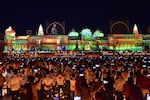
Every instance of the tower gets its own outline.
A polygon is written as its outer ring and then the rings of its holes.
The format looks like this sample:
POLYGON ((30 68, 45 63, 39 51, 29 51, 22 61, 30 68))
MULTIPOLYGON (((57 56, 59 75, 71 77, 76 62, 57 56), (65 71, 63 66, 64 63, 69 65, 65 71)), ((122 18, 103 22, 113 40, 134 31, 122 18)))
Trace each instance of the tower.
POLYGON ((133 29, 133 35, 134 33, 135 37, 137 37, 139 33, 138 30, 137 25, 135 23, 133 29))
POLYGON ((5 41, 7 45, 7 49, 5 49, 6 51, 11 50, 13 49, 12 44, 13 40, 14 42, 16 38, 16 31, 11 28, 13 27, 9 26, 10 27, 6 29, 5 32, 5 41))
POLYGON ((16 34, 15 29, 14 31, 10 25, 5 31, 5 35, 11 35, 11 36, 16 34))
POLYGON ((45 35, 44 34, 43 28, 41 24, 40 25, 38 31, 38 35, 41 36, 45 35))
POLYGON ((14 31, 10 25, 9 28, 8 27, 5 31, 5 40, 11 40, 11 41, 15 39, 16 35, 15 29, 14 31))

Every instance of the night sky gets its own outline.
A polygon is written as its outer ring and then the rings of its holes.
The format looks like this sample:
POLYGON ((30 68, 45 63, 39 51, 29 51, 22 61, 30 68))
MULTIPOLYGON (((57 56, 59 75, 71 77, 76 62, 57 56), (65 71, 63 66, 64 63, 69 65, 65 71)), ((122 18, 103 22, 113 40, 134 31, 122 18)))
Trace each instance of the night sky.
POLYGON ((5 29, 10 25, 15 29, 18 35, 25 35, 25 33, 27 29, 32 29, 34 33, 38 28, 39 24, 43 23, 43 25, 45 29, 46 21, 64 21, 65 23, 66 28, 66 32, 67 32, 73 28, 74 28, 78 31, 79 31, 84 27, 88 27, 92 29, 93 31, 98 28, 104 31, 104 33, 109 33, 110 21, 111 20, 124 20, 128 19, 130 22, 130 27, 133 27, 134 22, 138 25, 141 32, 146 32, 147 30, 148 25, 150 25, 150 4, 148 1, 144 0, 66 0, 14 0, 5 0, 4 2, 0 1, 0 32, 4 32, 5 29))

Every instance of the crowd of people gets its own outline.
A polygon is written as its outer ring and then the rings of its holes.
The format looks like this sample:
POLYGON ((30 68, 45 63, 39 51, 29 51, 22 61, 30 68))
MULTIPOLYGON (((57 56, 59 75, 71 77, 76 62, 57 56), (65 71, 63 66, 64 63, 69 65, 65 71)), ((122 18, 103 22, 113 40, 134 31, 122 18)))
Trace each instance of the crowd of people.
POLYGON ((104 54, 101 53, 99 57, 90 57, 82 55, 83 56, 73 55, 68 57, 64 56, 46 57, 39 57, 41 56, 32 57, 20 55, 14 55, 7 57, 7 56, 0 59, 0 100, 147 100, 150 96, 150 55, 141 55, 118 53, 114 55, 104 54))

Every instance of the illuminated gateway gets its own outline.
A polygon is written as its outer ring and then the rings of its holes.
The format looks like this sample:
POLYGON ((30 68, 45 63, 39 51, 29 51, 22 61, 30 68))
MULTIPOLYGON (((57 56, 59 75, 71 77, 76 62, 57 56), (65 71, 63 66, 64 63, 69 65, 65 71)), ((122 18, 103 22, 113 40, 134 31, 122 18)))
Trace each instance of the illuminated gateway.
MULTIPOLYGON (((85 28, 78 32, 73 29, 67 34, 69 35, 59 34, 46 34, 44 33, 42 25, 40 24, 39 28, 36 35, 16 36, 16 32, 10 25, 5 31, 5 43, 4 52, 13 51, 19 52, 24 51, 37 50, 41 51, 58 50, 77 50, 81 51, 84 50, 88 51, 90 50, 94 51, 109 50, 125 51, 126 50, 141 51, 146 47, 144 46, 149 47, 150 43, 150 35, 148 34, 139 34, 138 29, 136 23, 133 28, 133 32, 129 34, 130 33, 121 34, 112 34, 114 33, 108 34, 106 37, 105 35, 102 31, 98 29, 94 32, 88 28, 85 28)), ((53 30, 56 32, 57 32, 54 28, 53 30)))

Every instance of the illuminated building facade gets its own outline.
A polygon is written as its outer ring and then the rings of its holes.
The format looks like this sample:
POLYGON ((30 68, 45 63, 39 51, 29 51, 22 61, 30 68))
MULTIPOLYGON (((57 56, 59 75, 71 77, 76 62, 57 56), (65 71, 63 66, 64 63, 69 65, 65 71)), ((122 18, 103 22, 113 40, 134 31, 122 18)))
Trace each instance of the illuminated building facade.
MULTIPOLYGON (((36 35, 16 36, 16 32, 10 26, 9 28, 5 30, 5 39, 4 37, 5 43, 4 52, 12 51, 16 51, 18 52, 22 51, 35 50, 45 51, 52 50, 99 50, 99 51, 107 49, 108 50, 125 50, 142 51, 144 46, 149 47, 150 45, 150 35, 148 34, 139 34, 138 30, 137 25, 134 25, 133 32, 129 34, 130 33, 121 34, 123 33, 117 34, 112 34, 114 33, 108 34, 106 37, 105 35, 102 31, 98 29, 94 32, 88 28, 85 28, 78 32, 73 29, 68 33, 68 35, 63 34, 59 34, 59 31, 57 31, 55 24, 59 24, 55 22, 54 24, 49 24, 52 26, 48 26, 54 29, 50 30, 54 33, 53 34, 49 34, 51 33, 45 35, 43 29, 42 25, 40 25, 36 35)), ((62 32, 64 32, 64 27, 60 25, 63 28, 58 30, 62 30, 62 32)), ((51 29, 46 29, 47 31, 51 29)))
POLYGON ((120 34, 112 34, 108 35, 109 44, 109 48, 115 50, 132 50, 141 51, 142 49, 142 41, 143 43, 142 38, 142 34, 139 34, 138 29, 136 24, 135 23, 133 30, 133 31, 132 33, 120 34))

